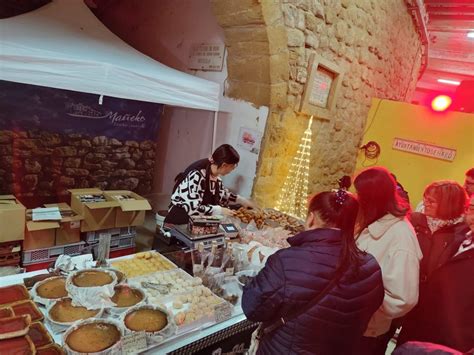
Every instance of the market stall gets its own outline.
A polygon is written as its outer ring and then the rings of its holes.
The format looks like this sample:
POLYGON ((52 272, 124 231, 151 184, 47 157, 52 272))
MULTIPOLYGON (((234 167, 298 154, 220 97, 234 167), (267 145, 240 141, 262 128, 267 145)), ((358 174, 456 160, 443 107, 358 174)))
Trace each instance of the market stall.
POLYGON ((219 233, 220 228, 230 222, 218 219, 208 220, 196 220, 187 227, 189 233, 200 237, 196 248, 181 248, 179 252, 191 258, 192 270, 188 273, 162 254, 155 251, 149 251, 107 260, 100 265, 87 254, 72 258, 63 255, 56 261, 54 270, 41 270, 4 277, 0 281, 0 312, 4 326, 0 348, 14 344, 19 347, 71 353, 101 352, 106 353, 127 353, 132 350, 147 353, 210 353, 215 350, 238 353, 248 347, 251 334, 256 325, 246 320, 241 307, 242 288, 263 267, 268 257, 280 248, 285 247, 285 238, 302 228, 301 222, 274 210, 258 211, 240 211, 236 214, 243 220, 233 220, 239 232, 232 241, 227 237, 220 246, 215 239, 205 246, 205 241, 219 233), (79 340, 91 336, 103 340, 98 344, 79 340), (258 229, 255 222, 262 214, 264 218, 258 229), (15 331, 11 332, 12 322, 19 322, 15 331))

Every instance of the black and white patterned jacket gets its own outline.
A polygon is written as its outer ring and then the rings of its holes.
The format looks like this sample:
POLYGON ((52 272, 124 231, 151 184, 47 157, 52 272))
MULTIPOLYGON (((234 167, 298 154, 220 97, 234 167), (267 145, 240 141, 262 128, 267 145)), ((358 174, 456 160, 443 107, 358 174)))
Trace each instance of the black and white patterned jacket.
POLYGON ((221 213, 221 206, 226 207, 230 203, 235 203, 238 196, 224 188, 221 178, 215 178, 211 176, 210 181, 210 189, 211 193, 215 193, 216 184, 218 184, 220 198, 219 205, 203 205, 202 203, 205 189, 206 176, 206 169, 191 171, 179 185, 171 197, 171 204, 185 209, 189 216, 198 215, 216 215, 221 213))

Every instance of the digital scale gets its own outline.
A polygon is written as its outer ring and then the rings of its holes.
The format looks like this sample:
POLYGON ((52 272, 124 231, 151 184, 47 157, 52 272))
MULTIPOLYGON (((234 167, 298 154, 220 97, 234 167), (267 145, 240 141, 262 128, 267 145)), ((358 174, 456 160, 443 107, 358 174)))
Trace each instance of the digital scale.
POLYGON ((228 223, 219 225, 219 233, 206 235, 195 235, 190 233, 187 225, 173 225, 169 232, 174 237, 179 240, 191 249, 197 249, 199 243, 203 243, 204 247, 210 247, 213 241, 217 241, 217 245, 223 245, 225 242, 225 238, 235 238, 238 234, 238 230, 234 224, 228 223))
POLYGON ((183 243, 191 249, 197 249, 199 243, 203 243, 204 247, 207 247, 211 245, 213 241, 216 241, 218 245, 223 245, 225 241, 225 237, 224 233, 220 233, 207 235, 194 235, 189 232, 187 225, 175 225, 171 228, 170 233, 171 235, 183 243))

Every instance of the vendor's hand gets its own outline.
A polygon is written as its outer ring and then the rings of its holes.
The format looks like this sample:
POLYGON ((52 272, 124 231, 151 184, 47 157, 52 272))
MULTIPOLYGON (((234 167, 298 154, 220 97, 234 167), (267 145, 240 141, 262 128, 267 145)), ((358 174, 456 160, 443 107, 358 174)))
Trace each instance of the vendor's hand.
POLYGON ((224 207, 221 207, 221 214, 225 216, 233 216, 235 215, 235 211, 224 207))
POLYGON ((247 207, 247 208, 259 210, 260 208, 257 204, 257 203, 252 200, 248 199, 245 199, 243 204, 243 206, 247 207))

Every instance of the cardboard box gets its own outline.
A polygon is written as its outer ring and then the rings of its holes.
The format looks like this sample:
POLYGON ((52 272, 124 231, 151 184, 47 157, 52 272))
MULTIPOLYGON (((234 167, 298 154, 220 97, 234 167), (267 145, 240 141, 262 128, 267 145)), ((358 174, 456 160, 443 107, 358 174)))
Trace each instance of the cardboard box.
POLYGON ((31 221, 32 214, 32 210, 26 210, 27 220, 25 233, 25 237, 23 243, 23 250, 30 250, 48 248, 55 246, 55 233, 57 228, 59 228, 59 223, 55 221, 31 221))
POLYGON ((120 204, 116 212, 116 218, 115 227, 122 228, 120 227, 138 226, 144 224, 146 211, 152 209, 152 208, 147 199, 133 192, 125 190, 113 190, 109 191, 104 191, 104 194, 109 201, 114 201, 120 204))
POLYGON ((24 240, 25 222, 25 216, 26 208, 12 195, 2 195, 0 198, 0 243, 19 240, 24 240))
POLYGON ((69 205, 65 203, 60 203, 56 204, 48 204, 44 207, 58 207, 60 211, 62 218, 59 224, 59 228, 56 229, 55 238, 55 245, 61 245, 77 243, 81 241, 80 234, 80 230, 81 222, 84 218, 73 211, 69 205))
POLYGON ((72 189, 68 191, 71 193, 71 208, 78 214, 84 218, 81 222, 81 232, 94 231, 104 229, 114 228, 116 219, 116 211, 119 204, 117 201, 109 200, 104 197, 105 201, 97 202, 85 202, 84 197, 89 195, 104 196, 104 194, 102 190, 95 188, 90 188, 88 189, 72 189))

